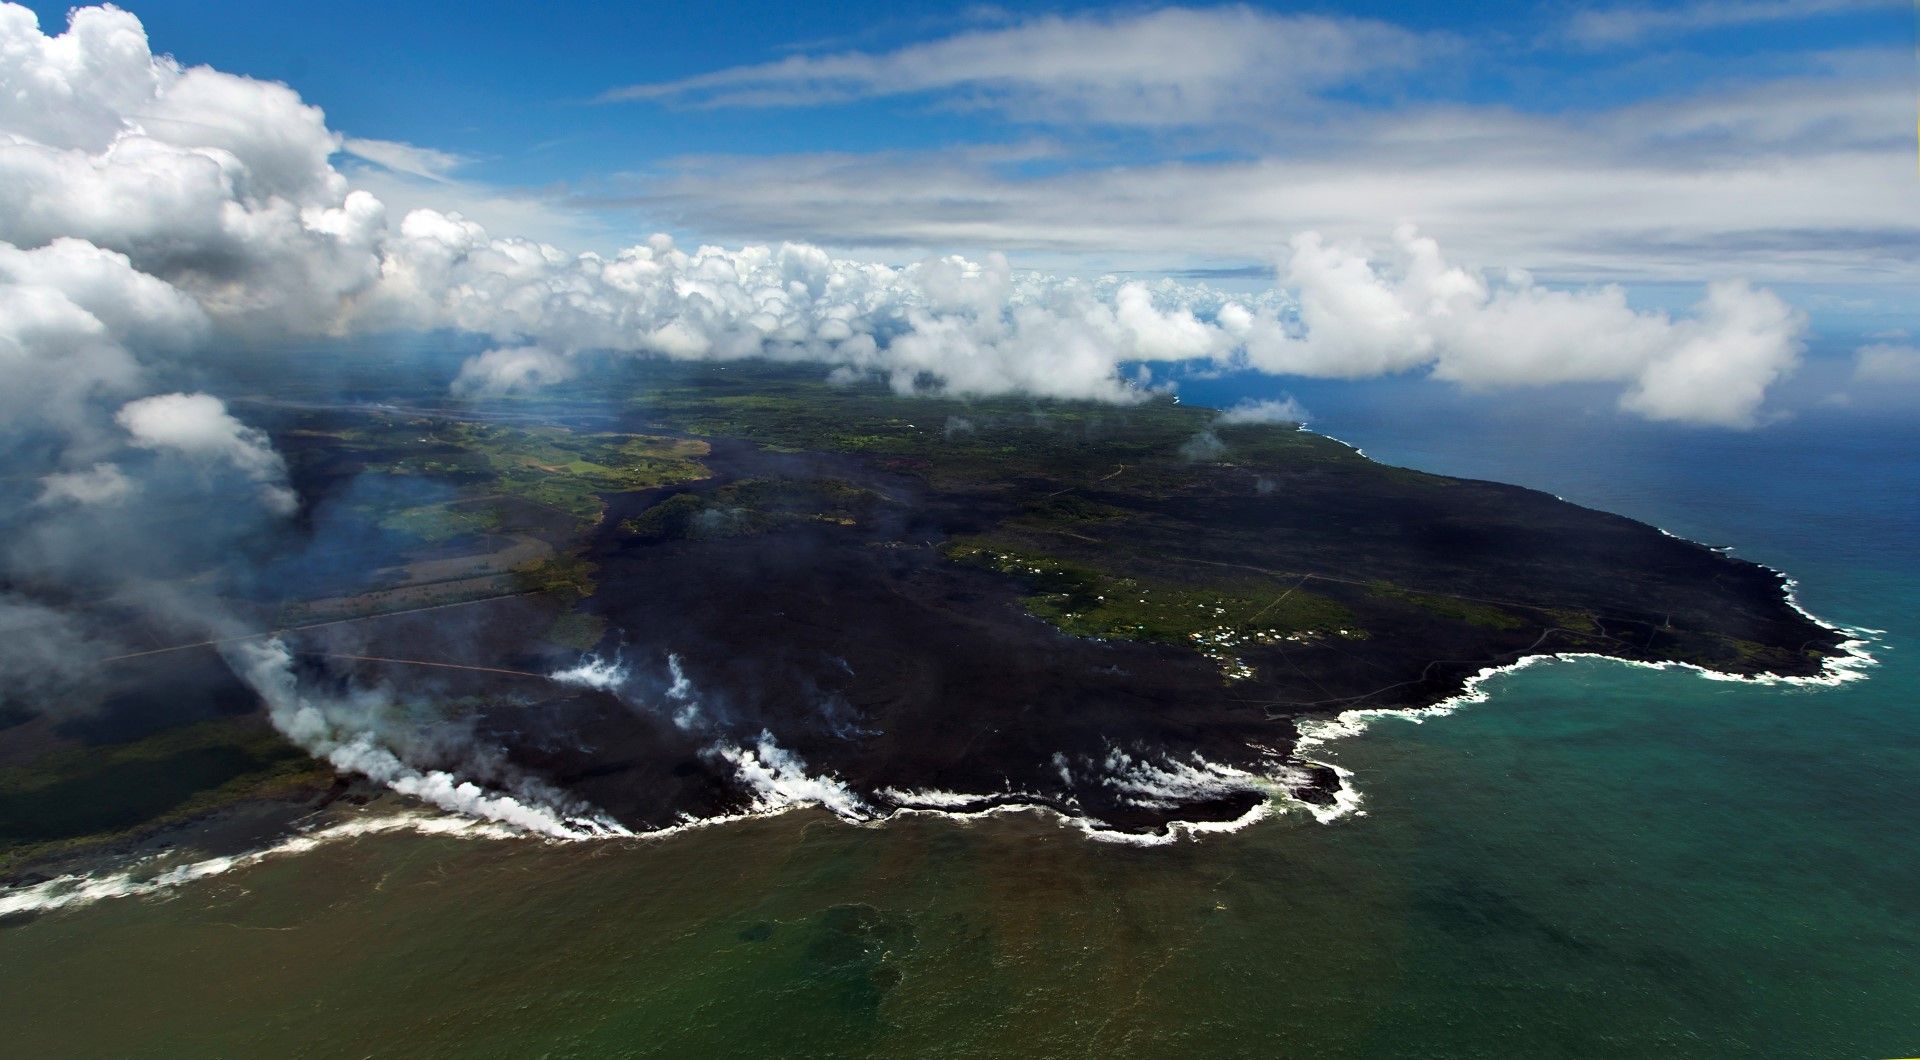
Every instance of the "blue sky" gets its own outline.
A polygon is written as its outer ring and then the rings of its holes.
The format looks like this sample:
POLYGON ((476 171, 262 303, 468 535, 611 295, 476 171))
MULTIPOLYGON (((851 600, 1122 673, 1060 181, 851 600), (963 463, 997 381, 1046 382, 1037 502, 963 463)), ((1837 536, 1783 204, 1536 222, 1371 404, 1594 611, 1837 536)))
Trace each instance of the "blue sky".
MULTIPOLYGON (((607 251, 663 229, 689 241, 805 240, 870 258, 906 261, 924 253, 1005 251, 1019 264, 1058 270, 1193 273, 1227 284, 1255 281, 1294 230, 1373 240, 1410 221, 1481 267, 1530 269, 1546 280, 1627 282, 1642 302, 1689 301, 1702 281, 1738 274, 1790 290, 1815 314, 1861 329, 1889 326, 1905 307, 1878 288, 1915 279, 1898 263, 1913 256, 1913 12, 1910 5, 1832 0, 1700 0, 1657 7, 1368 3, 1191 8, 889 4, 509 5, 135 3, 157 52, 293 86, 347 136, 413 145, 452 155, 431 181, 348 160, 390 203, 452 205, 490 226, 607 251), (1073 82, 1052 75, 1101 29, 1153 42, 1148 85, 1128 84, 1127 54, 1073 82), (761 67, 782 62, 847 63, 905 67, 821 86, 761 67), (1248 57, 1222 59, 1215 29, 1256 26, 1248 57), (1728 190, 1669 195, 1676 181, 1727 172, 1728 190), (1624 216, 1596 217, 1617 185, 1624 216), (1782 209, 1832 196, 1855 207, 1782 209), (1302 19, 1332 27, 1316 46, 1302 19), (608 101, 622 86, 640 86, 640 98, 608 101), (1904 207, 1906 215, 1873 222, 1879 207, 1904 207), (1349 173, 1371 183, 1338 195, 1349 173), (683 84, 719 75, 720 87, 683 84)), ((63 8, 39 4, 43 26, 59 27, 63 8)))
POLYGON ((246 345, 442 329, 474 337, 477 351, 449 384, 464 392, 525 392, 591 371, 603 355, 793 358, 908 388, 1131 400, 1143 383, 1231 370, 1285 379, 1418 378, 1489 393, 1569 388, 1612 395, 1610 415, 1731 428, 1760 427, 1792 409, 1920 393, 1920 221, 1916 193, 1914 9, 1888 0, 1700 0, 1482 5, 777 6, 299 7, 154 1, 125 10, 0 7, 0 264, 0 293, 20 287, 68 331, 125 304, 97 301, 106 275, 156 313, 103 352, 69 394, 132 386, 138 359, 199 337, 246 345))

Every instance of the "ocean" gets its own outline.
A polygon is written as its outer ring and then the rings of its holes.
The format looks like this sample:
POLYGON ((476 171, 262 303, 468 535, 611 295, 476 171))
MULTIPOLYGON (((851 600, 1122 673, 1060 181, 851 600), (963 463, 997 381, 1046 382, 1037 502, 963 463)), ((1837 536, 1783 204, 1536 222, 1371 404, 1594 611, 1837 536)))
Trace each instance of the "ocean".
MULTIPOLYGON (((1871 678, 1831 689, 1740 685, 1586 659, 1547 663, 1490 679, 1488 701, 1424 723, 1388 718, 1322 752, 1353 774, 1364 812, 1324 824, 1291 812, 1234 833, 1152 849, 1097 843, 1036 814, 854 826, 808 810, 637 843, 547 844, 406 834, 363 836, 162 892, 0 923, 0 1020, 19 1055, 875 1055, 1887 1057, 1920 1055, 1920 598, 1920 425, 1898 415, 1809 405, 1793 418, 1752 432, 1713 432, 1628 423, 1572 396, 1471 395, 1415 382, 1294 388, 1320 428, 1389 463, 1528 485, 1655 524, 1793 574, 1803 606, 1831 622, 1875 629, 1871 678)), ((1183 386, 1188 401, 1229 404, 1250 384, 1228 378, 1183 386)))

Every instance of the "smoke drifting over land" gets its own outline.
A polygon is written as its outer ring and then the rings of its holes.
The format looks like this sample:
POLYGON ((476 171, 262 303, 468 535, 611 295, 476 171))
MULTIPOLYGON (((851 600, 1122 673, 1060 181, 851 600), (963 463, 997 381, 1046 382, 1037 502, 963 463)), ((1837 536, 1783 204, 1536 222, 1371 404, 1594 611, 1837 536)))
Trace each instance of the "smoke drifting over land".
MULTIPOLYGON (((1180 284, 1081 280, 1017 273, 1005 258, 938 258, 900 267, 837 259, 813 245, 680 248, 663 235, 609 257, 564 252, 425 208, 398 218, 331 164, 346 142, 296 90, 154 55, 138 17, 112 8, 79 8, 65 32, 48 36, 28 9, 0 4, 0 389, 9 434, 0 497, 0 621, 20 634, 0 638, 8 706, 37 707, 78 683, 103 651, 103 626, 71 601, 105 592, 165 628, 209 637, 233 632, 211 591, 188 593, 156 583, 278 529, 301 504, 269 439, 217 396, 220 363, 204 351, 238 343, 442 328, 480 335, 497 343, 447 384, 476 395, 529 390, 581 374, 587 354, 808 361, 890 381, 896 389, 1135 401, 1147 361, 1338 378, 1418 371, 1476 387, 1616 382, 1625 411, 1656 419, 1738 426, 1754 423, 1770 385, 1795 366, 1804 321, 1772 294, 1736 283, 1714 286, 1690 319, 1632 310, 1619 290, 1551 291, 1517 274, 1497 283, 1447 260, 1411 227, 1396 231, 1387 261, 1304 234, 1282 255, 1281 290, 1243 299, 1180 284), (130 503, 217 512, 191 527, 136 525, 130 503)), ((444 770, 417 768, 359 700, 328 700, 300 688, 284 650, 256 641, 227 655, 290 737, 330 761, 441 805, 551 835, 614 826, 569 818, 565 798, 482 758, 459 763, 486 791, 444 770)), ((841 797, 768 740, 726 754, 769 800, 841 797)), ((702 709, 683 688, 673 707, 684 728, 698 723, 702 709)))
POLYGON ((332 697, 300 686, 287 648, 277 640, 240 642, 226 652, 231 666, 262 696, 277 728, 295 743, 345 773, 361 775, 436 806, 553 838, 580 838, 627 833, 618 823, 598 816, 555 787, 519 772, 497 755, 484 755, 476 742, 456 734, 426 751, 457 758, 457 769, 420 768, 403 759, 407 741, 421 741, 422 731, 412 728, 390 731, 382 722, 389 695, 370 689, 332 697))

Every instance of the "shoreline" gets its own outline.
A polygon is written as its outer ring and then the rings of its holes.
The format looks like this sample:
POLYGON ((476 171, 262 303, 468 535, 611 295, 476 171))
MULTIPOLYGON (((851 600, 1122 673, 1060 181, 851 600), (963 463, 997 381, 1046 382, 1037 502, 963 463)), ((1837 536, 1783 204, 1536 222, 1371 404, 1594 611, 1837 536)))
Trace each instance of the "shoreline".
MULTIPOLYGON (((1493 698, 1482 686, 1487 680, 1544 662, 1595 659, 1647 670, 1691 669, 1704 679, 1765 686, 1834 687, 1868 676, 1863 671, 1879 662, 1865 647, 1874 642, 1866 636, 1850 636, 1817 676, 1740 675, 1675 661, 1653 663, 1594 653, 1548 653, 1527 655, 1506 665, 1487 667, 1467 679, 1464 690, 1439 702, 1417 708, 1363 708, 1296 723, 1297 743, 1282 765, 1318 766, 1330 770, 1339 782, 1325 805, 1301 798, 1282 779, 1241 771, 1247 789, 1264 795, 1237 818, 1221 821, 1171 820, 1158 832, 1127 832, 1105 827, 1102 821, 1039 801, 991 801, 1004 796, 938 792, 915 792, 931 801, 990 802, 978 810, 902 804, 876 816, 850 817, 814 801, 796 801, 773 807, 691 819, 651 831, 590 835, 548 835, 517 830, 491 820, 448 813, 431 815, 409 808, 382 815, 328 824, 253 851, 180 863, 143 877, 140 867, 166 858, 166 853, 150 855, 116 871, 64 875, 25 886, 0 890, 0 924, 12 918, 83 907, 108 899, 154 895, 271 860, 366 836, 403 833, 485 840, 516 840, 550 844, 663 841, 690 831, 780 816, 794 810, 814 808, 851 827, 882 827, 898 817, 929 817, 964 823, 1010 814, 1036 814, 1080 833, 1088 841, 1150 848, 1238 832, 1270 817, 1304 811, 1321 825, 1366 813, 1353 770, 1302 753, 1365 733, 1377 719, 1397 718, 1421 724, 1493 698)), ((1839 634, 1877 634, 1877 630, 1832 625, 1802 610, 1808 618, 1839 634)))
POLYGON ((425 835, 497 839, 530 837, 495 823, 462 816, 424 814, 410 808, 399 812, 340 822, 306 832, 298 832, 268 846, 244 853, 179 862, 146 876, 141 870, 166 860, 166 851, 141 858, 117 871, 64 875, 33 884, 0 891, 0 926, 12 918, 87 906, 106 899, 164 894, 182 886, 281 857, 309 852, 325 844, 370 835, 410 831, 425 835))
POLYGON ((1784 572, 1764 564, 1756 564, 1779 577, 1784 600, 1793 610, 1825 630, 1843 636, 1835 654, 1827 657, 1817 675, 1741 674, 1715 670, 1695 664, 1673 660, 1650 662, 1591 652, 1532 653, 1507 664, 1484 668, 1466 680, 1462 691, 1436 703, 1417 708, 1366 708, 1344 711, 1330 718, 1309 719, 1296 723, 1295 758, 1305 764, 1320 765, 1334 770, 1342 782, 1335 801, 1347 809, 1322 819, 1323 823, 1351 813, 1364 814, 1359 808, 1363 794, 1349 782, 1354 773, 1333 763, 1303 756, 1302 752, 1363 734, 1376 719, 1397 718, 1417 724, 1450 715, 1466 706, 1491 701, 1491 694, 1482 687, 1489 679, 1529 668, 1537 663, 1594 659, 1645 670, 1690 670, 1704 680, 1763 686, 1832 687, 1867 678, 1867 669, 1880 663, 1867 649, 1884 630, 1834 624, 1806 610, 1797 599, 1798 582, 1784 572))
MULTIPOLYGON (((143 869, 168 860, 170 849, 131 862, 0 890, 0 923, 13 917, 88 905, 107 898, 147 896, 276 858, 367 835, 406 832, 484 839, 528 839, 546 843, 662 840, 689 831, 778 815, 794 809, 819 806, 838 822, 876 828, 900 816, 930 816, 960 822, 1012 813, 1035 813, 1096 842, 1153 848, 1242 830, 1270 817, 1304 811, 1321 825, 1366 813, 1353 771, 1311 755, 1336 740, 1361 735, 1378 718, 1398 717, 1420 724, 1492 698, 1483 686, 1491 678, 1550 660, 1600 659, 1647 670, 1687 669, 1708 680, 1758 685, 1833 687, 1864 678, 1878 660, 1867 650, 1884 631, 1829 622, 1807 610, 1798 600, 1799 581, 1778 568, 1748 560, 1773 575, 1784 602, 1798 615, 1841 640, 1814 675, 1737 674, 1677 660, 1643 661, 1594 652, 1529 653, 1505 664, 1485 667, 1463 680, 1461 690, 1435 703, 1417 707, 1354 708, 1328 717, 1295 718, 1295 742, 1285 755, 1257 746, 1272 768, 1256 772, 1199 760, 1226 792, 1258 793, 1259 799, 1231 820, 1168 820, 1155 831, 1133 832, 1112 828, 1098 818, 1059 807, 1030 792, 967 793, 917 790, 879 792, 895 804, 875 813, 863 802, 849 813, 815 800, 800 799, 681 821, 654 830, 538 834, 419 799, 428 813, 409 807, 384 815, 315 824, 255 850, 176 863, 148 876, 143 869), (1300 797, 1309 789, 1298 773, 1309 766, 1327 770, 1336 778, 1325 803, 1300 797)), ((1727 557, 1733 546, 1710 546, 1653 526, 1662 535, 1727 557)), ((1321 435, 1366 457, 1356 445, 1321 435)), ((402 796, 409 792, 383 784, 402 796)))

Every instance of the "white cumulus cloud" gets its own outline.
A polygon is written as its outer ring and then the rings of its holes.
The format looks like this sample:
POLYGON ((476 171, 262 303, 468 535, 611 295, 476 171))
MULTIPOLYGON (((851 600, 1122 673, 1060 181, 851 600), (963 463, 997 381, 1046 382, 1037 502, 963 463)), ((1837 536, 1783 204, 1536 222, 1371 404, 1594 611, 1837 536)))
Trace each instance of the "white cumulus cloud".
POLYGON ((1228 424, 1268 423, 1304 424, 1310 421, 1310 413, 1291 395, 1283 398, 1241 402, 1224 410, 1218 418, 1218 422, 1228 424))
POLYGON ((134 482, 117 465, 107 462, 99 462, 86 470, 52 473, 41 478, 42 490, 38 503, 45 505, 67 503, 86 505, 102 505, 118 503, 126 498, 135 488, 134 482))
POLYGON ((1905 385, 1920 384, 1920 348, 1910 345, 1875 344, 1862 347, 1856 351, 1852 376, 1855 381, 1868 384, 1891 385, 1905 385))
POLYGON ((221 399, 204 393, 170 393, 138 399, 124 405, 114 417, 139 448, 175 452, 196 460, 225 463, 261 485, 260 499, 272 510, 283 513, 292 512, 298 500, 285 484, 286 467, 264 432, 247 426, 230 414, 221 399))
POLYGON ((1805 319, 1773 294, 1738 283, 1712 285, 1690 319, 1632 309, 1617 286, 1562 290, 1538 285, 1522 273, 1495 281, 1445 260, 1436 242, 1403 225, 1385 261, 1376 263, 1363 248, 1329 245, 1311 232, 1295 239, 1282 278, 1299 293, 1297 329, 1269 314, 1222 312, 1221 323, 1244 344, 1249 365, 1272 373, 1354 378, 1427 368, 1435 377, 1484 388, 1583 382, 1627 383, 1620 407, 1651 419, 1737 427, 1754 425, 1769 386, 1798 365, 1805 319))

